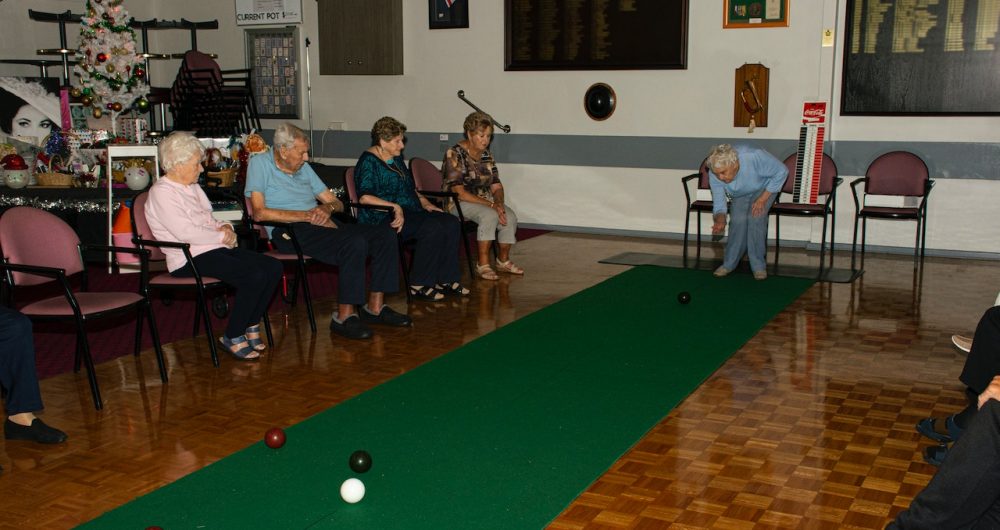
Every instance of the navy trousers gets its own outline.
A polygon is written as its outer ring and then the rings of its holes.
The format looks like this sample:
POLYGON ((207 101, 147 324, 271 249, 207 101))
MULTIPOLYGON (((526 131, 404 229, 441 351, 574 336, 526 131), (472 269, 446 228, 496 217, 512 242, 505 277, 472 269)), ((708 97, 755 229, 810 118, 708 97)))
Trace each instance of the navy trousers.
POLYGON ((971 350, 966 360, 960 379, 965 385, 973 390, 977 395, 983 392, 995 376, 1000 374, 1000 306, 988 308, 981 318, 976 329, 971 350))
POLYGON ((33 343, 32 326, 30 319, 17 311, 0 305, 0 383, 7 393, 5 407, 7 415, 38 411, 43 408, 35 366, 35 352, 33 343))
MULTIPOLYGON (((279 260, 252 251, 236 248, 231 249, 219 248, 195 256, 194 261, 200 275, 216 277, 236 289, 236 295, 225 333, 227 338, 235 338, 244 335, 247 328, 260 322, 281 279, 284 267, 279 260)), ((182 268, 172 271, 171 275, 179 277, 192 277, 193 273, 190 264, 185 264, 182 268)))
MULTIPOLYGON (((456 217, 442 212, 414 211, 405 211, 404 216, 404 224, 399 236, 405 241, 413 240, 415 245, 412 265, 410 271, 410 280, 413 285, 430 286, 437 284, 451 284, 459 281, 461 276, 458 250, 461 234, 460 220, 456 217)), ((385 227, 392 220, 386 220, 385 227)))
POLYGON ((887 529, 925 529, 929 530, 966 529, 1000 529, 1000 402, 990 399, 973 418, 961 437, 949 451, 946 459, 925 489, 916 496, 907 510, 900 513, 887 529))
MULTIPOLYGON (((361 305, 365 303, 366 258, 371 258, 371 291, 387 293, 393 293, 399 290, 399 259, 397 238, 393 230, 383 225, 370 225, 348 224, 333 220, 338 228, 328 228, 305 223, 294 223, 293 230, 304 253, 323 263, 338 266, 338 302, 342 304, 361 305)), ((294 246, 283 228, 275 228, 271 235, 271 240, 280 252, 294 253, 294 246)))

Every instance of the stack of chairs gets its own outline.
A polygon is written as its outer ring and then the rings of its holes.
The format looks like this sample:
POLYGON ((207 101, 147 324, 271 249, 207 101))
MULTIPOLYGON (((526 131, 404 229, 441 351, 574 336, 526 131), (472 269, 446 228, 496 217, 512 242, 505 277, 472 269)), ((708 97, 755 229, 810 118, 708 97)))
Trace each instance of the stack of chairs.
POLYGON ((212 57, 196 50, 186 52, 176 78, 171 89, 171 109, 175 130, 189 130, 201 137, 226 137, 242 134, 261 129, 250 77, 251 69, 222 70, 212 57))

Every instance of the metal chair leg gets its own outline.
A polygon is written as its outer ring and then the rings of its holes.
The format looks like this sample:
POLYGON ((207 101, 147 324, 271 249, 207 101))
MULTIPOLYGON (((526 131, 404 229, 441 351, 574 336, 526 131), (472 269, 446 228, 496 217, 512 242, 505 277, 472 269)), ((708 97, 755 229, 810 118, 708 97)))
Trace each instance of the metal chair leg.
POLYGON ((299 262, 298 267, 298 276, 297 281, 301 281, 303 296, 311 329, 314 334, 317 330, 310 292, 308 282, 308 277, 306 276, 305 265, 299 262))
MULTIPOLYGON (((96 376, 94 364, 89 348, 89 344, 84 336, 81 346, 82 350, 82 357, 87 372, 88 380, 96 410, 103 410, 103 404, 96 376)), ((84 331, 82 322, 77 321, 77 333, 83 335, 84 331)))
POLYGON ((701 216, 701 212, 696 212, 697 218, 697 223, 696 246, 696 262, 700 262, 701 246, 701 237, 702 227, 701 216))
POLYGON ((853 237, 851 251, 851 265, 852 273, 856 268, 856 256, 857 234, 859 221, 859 217, 855 216, 854 224, 853 237))
POLYGON ((779 262, 780 252, 780 214, 775 214, 775 255, 774 264, 776 268, 779 262))
POLYGON ((156 358, 161 380, 164 383, 168 382, 168 376, 165 364, 164 356, 157 327, 155 321, 151 305, 147 300, 144 311, 147 318, 156 358))
POLYGON ((263 318, 265 330, 266 335, 269 346, 273 348, 274 342, 269 314, 265 311, 263 318))
POLYGON ((823 218, 823 222, 821 239, 819 269, 819 274, 821 278, 824 270, 825 262, 825 244, 826 238, 827 218, 824 214, 823 218))
POLYGON ((862 231, 861 254, 861 258, 860 265, 862 269, 864 266, 866 250, 866 238, 867 218, 862 218, 862 231))
POLYGON ((686 213, 684 233, 683 244, 683 260, 686 267, 688 256, 688 242, 689 236, 690 214, 690 209, 688 209, 686 213))

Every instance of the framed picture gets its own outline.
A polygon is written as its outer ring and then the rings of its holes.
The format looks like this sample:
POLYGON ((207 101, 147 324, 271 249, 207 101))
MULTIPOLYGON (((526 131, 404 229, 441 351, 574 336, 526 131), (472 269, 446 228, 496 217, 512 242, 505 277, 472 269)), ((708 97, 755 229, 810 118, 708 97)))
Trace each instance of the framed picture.
POLYGON ((71 123, 73 129, 84 129, 88 128, 88 117, 92 114, 92 110, 81 103, 69 103, 71 123))
POLYGON ((429 29, 469 28, 468 9, 468 0, 428 0, 429 16, 429 29))
POLYGON ((724 11, 723 28, 785 27, 789 26, 789 0, 723 0, 724 11))
POLYGON ((258 111, 260 118, 279 119, 285 118, 296 119, 300 116, 299 88, 300 80, 298 71, 299 43, 297 28, 293 26, 262 29, 245 29, 247 67, 252 68, 251 81, 258 111))
POLYGON ((59 78, 13 77, 0 77, 0 138, 15 138, 23 142, 40 145, 50 133, 61 129, 62 121, 59 78))
POLYGON ((620 70, 685 69, 687 60, 688 0, 612 1, 548 0, 505 0, 505 70, 620 70))
POLYGON ((847 0, 843 62, 841 113, 845 115, 888 115, 911 116, 952 115, 1000 115, 1000 89, 996 66, 1000 60, 1000 49, 992 43, 992 33, 980 29, 996 26, 1000 0, 980 0, 978 9, 968 10, 958 18, 951 18, 954 2, 915 8, 904 7, 902 3, 881 3, 859 0, 847 0))

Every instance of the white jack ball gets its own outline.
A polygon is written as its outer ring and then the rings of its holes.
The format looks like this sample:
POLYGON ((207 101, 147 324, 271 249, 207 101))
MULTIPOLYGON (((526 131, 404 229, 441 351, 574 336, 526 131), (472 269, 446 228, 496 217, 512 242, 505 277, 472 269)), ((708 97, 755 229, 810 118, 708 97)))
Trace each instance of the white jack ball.
POLYGON ((343 482, 340 488, 340 494, 345 502, 353 504, 362 500, 365 494, 365 485, 358 478, 349 478, 343 482))

